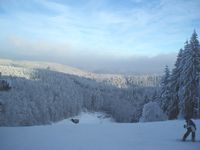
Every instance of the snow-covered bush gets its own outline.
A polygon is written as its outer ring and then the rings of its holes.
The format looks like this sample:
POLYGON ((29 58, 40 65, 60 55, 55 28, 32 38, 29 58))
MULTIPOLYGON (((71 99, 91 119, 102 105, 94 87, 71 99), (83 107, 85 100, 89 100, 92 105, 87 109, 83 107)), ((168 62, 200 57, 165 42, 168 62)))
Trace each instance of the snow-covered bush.
POLYGON ((160 121, 167 120, 167 118, 166 113, 165 115, 157 102, 150 102, 146 104, 145 104, 143 108, 142 117, 140 118, 140 122, 147 122, 160 121))

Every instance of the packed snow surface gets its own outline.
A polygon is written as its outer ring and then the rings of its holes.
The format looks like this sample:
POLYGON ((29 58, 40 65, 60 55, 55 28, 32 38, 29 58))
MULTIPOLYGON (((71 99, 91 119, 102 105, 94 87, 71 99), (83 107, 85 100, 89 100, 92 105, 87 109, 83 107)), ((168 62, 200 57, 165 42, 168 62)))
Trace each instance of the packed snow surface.
MULTIPOLYGON (((75 119, 79 119, 79 124, 96 124, 109 123, 113 122, 113 119, 108 115, 104 113, 100 112, 83 112, 78 115, 79 116, 71 117, 71 118, 75 119)), ((68 119, 61 121, 55 124, 64 124, 66 125, 68 123, 73 123, 69 120, 71 119, 68 119)))
POLYGON ((0 144, 1 150, 134 150, 167 150, 171 149, 176 150, 199 150, 200 146, 200 128, 200 120, 194 120, 197 126, 197 131, 196 136, 197 142, 190 142, 191 137, 188 137, 188 141, 185 142, 179 141, 186 130, 183 128, 184 120, 169 121, 146 123, 115 123, 109 120, 109 118, 103 119, 101 114, 92 114, 86 113, 74 118, 80 119, 80 124, 75 124, 68 120, 65 120, 61 122, 50 125, 42 126, 18 127, 0 127, 0 144))

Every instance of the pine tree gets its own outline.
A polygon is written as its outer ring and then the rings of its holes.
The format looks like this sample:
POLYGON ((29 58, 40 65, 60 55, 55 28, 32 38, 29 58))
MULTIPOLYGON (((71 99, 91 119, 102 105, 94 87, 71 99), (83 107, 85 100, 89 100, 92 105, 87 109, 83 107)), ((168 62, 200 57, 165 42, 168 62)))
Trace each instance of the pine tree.
POLYGON ((182 115, 190 117, 198 117, 197 114, 197 110, 200 108, 197 108, 198 104, 197 106, 199 95, 199 91, 198 93, 199 87, 199 83, 200 63, 200 50, 199 41, 198 41, 196 32, 194 31, 191 38, 190 43, 186 45, 183 59, 184 63, 182 67, 183 67, 181 74, 181 80, 182 80, 181 84, 182 88, 180 89, 183 94, 182 100, 181 98, 179 101, 180 105, 183 105, 182 112, 179 113, 183 113, 182 115))
POLYGON ((184 97, 185 91, 185 83, 184 83, 186 78, 187 78, 185 74, 184 73, 184 69, 186 62, 187 64, 188 59, 188 55, 187 55, 191 50, 191 49, 190 45, 188 41, 186 41, 185 44, 184 49, 182 53, 182 56, 180 60, 179 69, 179 74, 178 87, 179 87, 176 92, 178 97, 178 104, 179 114, 179 118, 183 118, 185 115, 185 101, 184 97))
POLYGON ((200 86, 200 75, 199 77, 200 73, 200 45, 198 40, 198 36, 195 30, 194 31, 194 32, 191 39, 190 44, 191 42, 191 46, 193 50, 196 55, 195 59, 196 58, 194 61, 196 62, 194 62, 196 65, 196 72, 194 81, 196 81, 195 84, 196 87, 194 93, 195 91, 196 97, 193 98, 194 102, 194 106, 193 117, 198 118, 200 118, 200 92, 199 94, 200 86))
POLYGON ((167 65, 165 68, 165 74, 162 80, 161 85, 161 101, 160 105, 163 111, 168 114, 168 109, 170 97, 170 71, 167 65))
POLYGON ((184 50, 182 49, 181 48, 177 57, 176 64, 175 62, 175 67, 172 71, 172 73, 170 79, 170 91, 171 89, 170 101, 168 107, 168 113, 169 119, 173 119, 177 118, 179 111, 179 97, 178 92, 180 88, 180 76, 182 68, 181 65, 182 63, 184 50))
MULTIPOLYGON (((178 117, 185 117, 183 116, 198 118, 196 117, 200 117, 200 91, 199 93, 200 87, 200 83, 199 85, 200 79, 200 50, 199 41, 198 41, 196 32, 194 31, 191 38, 190 42, 186 41, 185 45, 184 50, 180 50, 176 60, 175 67, 172 71, 172 73, 170 77, 170 85, 169 83, 170 89, 170 99, 169 103, 163 105, 168 105, 168 110, 166 110, 168 113, 169 119, 174 119, 178 117)), ((167 88, 167 86, 164 87, 167 88)))

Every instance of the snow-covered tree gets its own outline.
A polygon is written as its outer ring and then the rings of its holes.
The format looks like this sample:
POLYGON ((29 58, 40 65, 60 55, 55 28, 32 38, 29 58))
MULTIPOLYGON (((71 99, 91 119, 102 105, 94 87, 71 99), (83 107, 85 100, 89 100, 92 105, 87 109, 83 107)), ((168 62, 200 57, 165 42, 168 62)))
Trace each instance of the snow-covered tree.
POLYGON ((171 89, 169 108, 169 119, 173 119, 179 117, 183 118, 182 117, 186 116, 191 117, 200 117, 199 114, 199 103, 200 91, 199 93, 200 85, 199 86, 200 79, 200 75, 199 77, 200 69, 200 50, 199 41, 198 41, 196 32, 194 31, 190 40, 190 42, 186 41, 185 45, 184 50, 181 49, 178 55, 177 60, 175 64, 175 68, 172 71, 172 73, 170 79, 170 91, 171 89))
POLYGON ((183 60, 183 56, 184 50, 182 49, 181 48, 178 54, 177 59, 175 63, 175 67, 172 71, 170 78, 170 92, 171 90, 170 96, 168 108, 168 112, 167 112, 169 119, 173 119, 177 118, 177 116, 179 112, 180 105, 179 100, 179 95, 178 95, 180 87, 181 80, 180 78, 182 70, 182 64, 184 64, 183 60))
POLYGON ((145 104, 143 108, 142 117, 140 118, 140 122, 145 122, 160 121, 167 120, 167 116, 160 107, 158 103, 156 102, 150 102, 146 104, 145 104))
POLYGON ((161 99, 160 105, 162 109, 165 113, 167 113, 170 100, 170 93, 171 95, 170 88, 170 71, 167 65, 165 68, 165 73, 161 82, 161 94, 160 101, 161 99))
POLYGON ((0 80, 0 91, 7 91, 11 89, 11 87, 7 81, 5 80, 0 80))
POLYGON ((185 63, 183 64, 182 75, 182 84, 183 98, 184 99, 180 100, 181 105, 184 105, 180 113, 182 113, 182 115, 192 117, 197 117, 197 113, 195 107, 197 104, 199 96, 199 85, 200 61, 200 47, 196 32, 194 30, 194 34, 193 32, 190 42, 187 46, 187 49, 185 49, 184 60, 185 63))

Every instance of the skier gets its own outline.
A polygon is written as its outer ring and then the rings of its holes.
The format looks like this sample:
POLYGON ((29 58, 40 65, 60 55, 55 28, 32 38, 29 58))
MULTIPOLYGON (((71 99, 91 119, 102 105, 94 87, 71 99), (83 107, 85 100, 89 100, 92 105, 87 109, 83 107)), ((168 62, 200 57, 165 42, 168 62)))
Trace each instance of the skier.
POLYGON ((186 125, 184 125, 184 128, 187 128, 187 131, 184 135, 182 139, 184 141, 185 141, 189 134, 192 133, 192 141, 195 142, 195 137, 196 125, 195 124, 190 118, 186 117, 185 116, 186 125))

